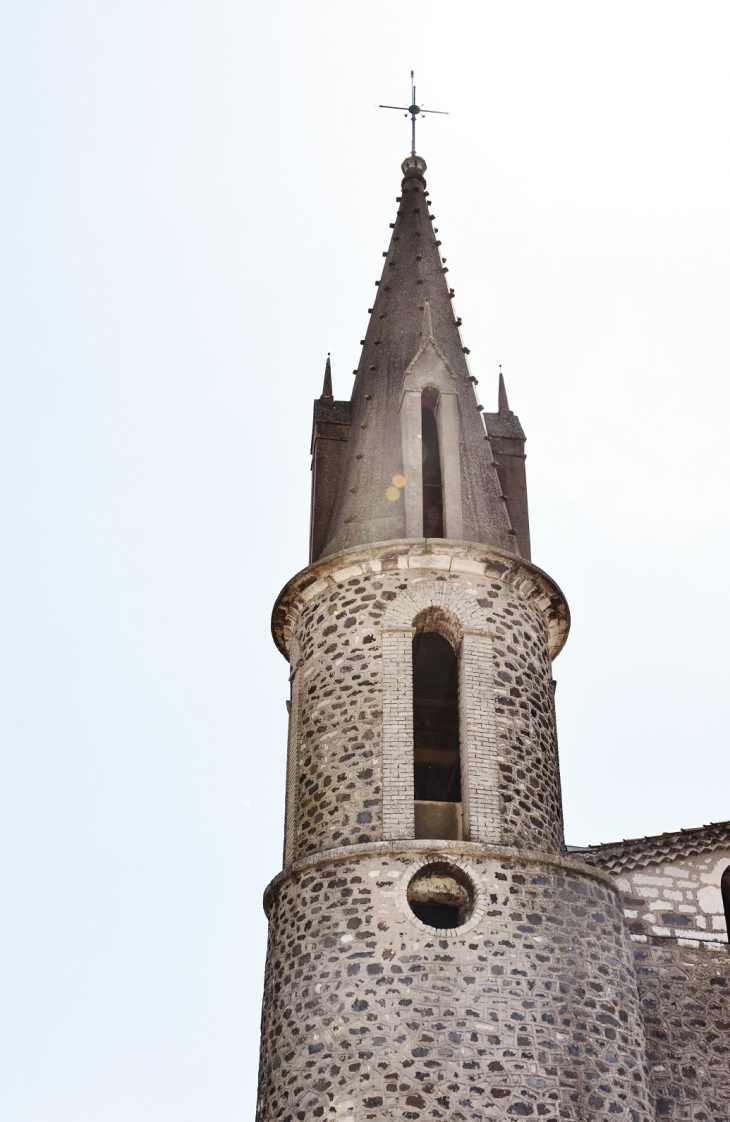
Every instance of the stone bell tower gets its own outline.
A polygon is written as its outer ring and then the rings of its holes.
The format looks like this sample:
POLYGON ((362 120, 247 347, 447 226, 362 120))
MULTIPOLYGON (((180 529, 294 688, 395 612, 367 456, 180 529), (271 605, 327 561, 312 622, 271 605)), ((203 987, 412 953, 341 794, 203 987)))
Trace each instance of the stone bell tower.
POLYGON ((522 430, 500 381, 498 412, 483 413, 467 363, 426 187, 424 159, 412 155, 404 162, 401 195, 350 401, 334 401, 328 360, 323 393, 314 406, 310 564, 281 591, 272 616, 275 642, 290 664, 291 691, 283 868, 264 894, 270 932, 263 1012, 258 1120, 488 1120, 520 1118, 642 1122, 650 1117, 641 1022, 631 947, 612 879, 565 852, 551 666, 566 640, 570 615, 560 588, 531 562, 522 430))

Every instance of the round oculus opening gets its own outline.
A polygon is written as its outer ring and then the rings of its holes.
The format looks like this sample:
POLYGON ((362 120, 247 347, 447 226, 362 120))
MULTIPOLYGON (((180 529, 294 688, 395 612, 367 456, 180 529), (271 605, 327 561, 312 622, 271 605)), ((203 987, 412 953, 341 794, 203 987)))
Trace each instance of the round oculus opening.
POLYGON ((413 914, 425 925, 440 930, 454 930, 465 924, 471 916, 475 900, 475 891, 471 880, 461 868, 446 862, 429 862, 414 875, 407 887, 407 902, 413 914))

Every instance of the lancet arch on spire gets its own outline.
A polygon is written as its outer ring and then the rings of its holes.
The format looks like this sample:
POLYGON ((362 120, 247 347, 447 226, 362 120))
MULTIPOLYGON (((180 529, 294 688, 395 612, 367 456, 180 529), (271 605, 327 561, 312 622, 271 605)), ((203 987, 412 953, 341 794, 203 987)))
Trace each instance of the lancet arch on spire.
POLYGON ((429 302, 424 302, 422 340, 416 353, 403 374, 399 405, 405 484, 406 520, 406 536, 462 539, 463 533, 459 431, 456 374, 434 337, 429 302))
POLYGON ((438 420, 440 395, 436 387, 427 387, 422 391, 421 398, 422 481, 422 500, 423 534, 424 538, 444 538, 445 534, 443 479, 441 456, 441 445, 438 420))

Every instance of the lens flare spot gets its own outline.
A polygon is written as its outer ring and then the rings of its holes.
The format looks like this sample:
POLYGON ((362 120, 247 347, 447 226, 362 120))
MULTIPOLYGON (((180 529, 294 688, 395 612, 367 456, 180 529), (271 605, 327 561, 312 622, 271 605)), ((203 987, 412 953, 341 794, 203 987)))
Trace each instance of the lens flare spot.
POLYGON ((392 480, 393 486, 397 488, 403 488, 405 484, 405 480, 404 476, 399 474, 394 476, 392 480))
POLYGON ((401 492, 397 487, 392 486, 388 488, 385 492, 387 499, 391 501, 396 501, 400 498, 401 492))

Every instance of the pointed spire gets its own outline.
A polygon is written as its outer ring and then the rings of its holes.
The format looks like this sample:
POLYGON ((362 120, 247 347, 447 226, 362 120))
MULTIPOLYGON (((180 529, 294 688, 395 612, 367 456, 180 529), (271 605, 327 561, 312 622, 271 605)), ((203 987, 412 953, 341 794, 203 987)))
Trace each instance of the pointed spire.
POLYGON ((331 369, 331 364, 330 353, 328 352, 325 369, 323 389, 320 400, 325 401, 333 401, 333 395, 331 369))
POLYGON ((326 539, 320 557, 363 543, 413 537, 412 526, 420 524, 418 487, 408 485, 409 469, 403 457, 414 453, 405 434, 413 424, 420 427, 419 387, 438 386, 444 408, 439 415, 443 441, 447 430, 450 459, 443 486, 451 496, 445 505, 454 511, 460 502, 460 514, 452 520, 451 538, 485 543, 512 553, 516 552, 515 539, 474 387, 452 301, 453 296, 425 181, 426 161, 413 154, 402 163, 403 176, 397 214, 363 342, 351 399, 351 430, 326 539))
POLYGON ((503 373, 501 364, 500 363, 499 372, 498 409, 499 413, 510 412, 503 373))

